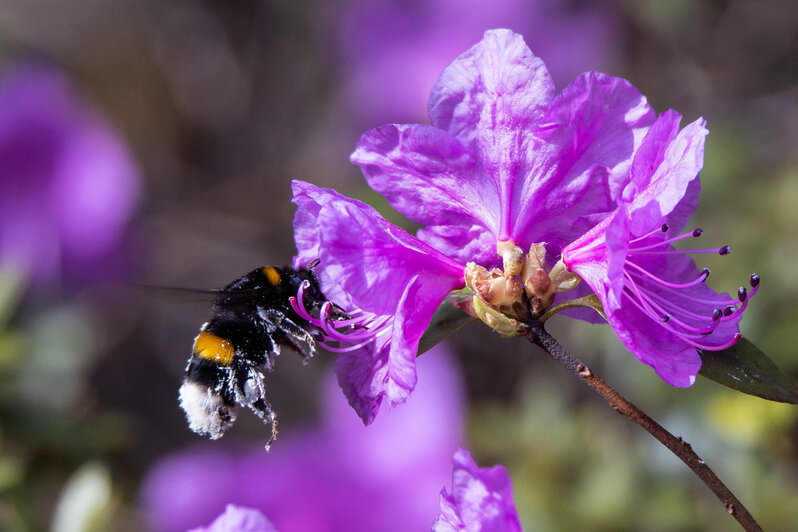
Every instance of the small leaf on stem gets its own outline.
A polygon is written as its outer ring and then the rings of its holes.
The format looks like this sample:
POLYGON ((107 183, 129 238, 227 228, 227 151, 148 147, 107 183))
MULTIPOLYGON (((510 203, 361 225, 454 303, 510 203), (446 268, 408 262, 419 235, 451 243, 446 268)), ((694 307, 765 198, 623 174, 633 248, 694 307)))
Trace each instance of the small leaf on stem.
POLYGON ((798 386, 788 377, 760 350, 753 343, 742 337, 737 343, 726 349, 719 351, 708 351, 698 350, 702 360, 702 366, 699 374, 730 388, 752 395, 775 401, 794 404, 798 404, 798 386))

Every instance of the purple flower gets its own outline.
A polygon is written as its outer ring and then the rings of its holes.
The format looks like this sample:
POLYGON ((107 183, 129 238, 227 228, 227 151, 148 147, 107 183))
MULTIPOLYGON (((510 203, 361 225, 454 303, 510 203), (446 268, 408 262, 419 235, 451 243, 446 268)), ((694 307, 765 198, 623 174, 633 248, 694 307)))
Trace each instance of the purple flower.
POLYGON ((521 36, 506 30, 490 30, 483 39, 444 70, 430 97, 429 110, 432 125, 386 125, 363 134, 350 160, 360 166, 369 185, 384 196, 394 208, 423 227, 417 237, 462 263, 473 261, 487 267, 500 264, 496 243, 509 240, 526 251, 532 243, 547 242, 553 255, 615 208, 615 199, 624 184, 633 152, 655 115, 644 98, 628 81, 594 72, 581 75, 558 95, 543 62, 529 51, 521 36))
MULTIPOLYGON (((372 423, 384 397, 394 405, 405 401, 416 384, 415 360, 419 341, 434 313, 450 291, 463 287, 465 267, 384 220, 372 207, 329 190, 296 180, 293 184, 294 200, 298 208, 294 221, 295 239, 298 251, 294 266, 304 265, 318 259, 321 264, 315 270, 327 297, 345 310, 354 319, 333 323, 323 318, 317 324, 325 328, 328 339, 345 343, 346 347, 324 346, 340 353, 335 364, 339 382, 350 403, 366 424, 372 423), (353 326, 359 327, 355 334, 339 332, 336 328, 353 326)), ((315 321, 308 314, 305 319, 315 321)))
POLYGON ((428 0, 423 2, 348 0, 322 12, 324 21, 337 20, 333 44, 337 44, 343 87, 343 97, 348 117, 355 116, 371 126, 389 121, 420 119, 424 114, 429 89, 438 78, 442 66, 479 39, 487 28, 507 27, 527 36, 531 47, 553 67, 555 80, 565 83, 584 70, 607 66, 618 43, 618 29, 609 10, 592 4, 576 7, 553 0, 428 0))
POLYGON ((241 507, 230 504, 226 507, 224 512, 207 527, 199 527, 191 530, 191 532, 277 532, 273 525, 262 513, 257 510, 249 508, 241 507))
POLYGON ((701 236, 702 231, 698 229, 676 236, 695 209, 700 186, 698 174, 703 164, 704 138, 708 133, 701 118, 679 131, 680 114, 670 111, 661 115, 650 129, 633 161, 629 182, 616 210, 583 236, 562 251, 562 261, 569 270, 579 275, 593 290, 601 302, 607 318, 623 343, 638 359, 654 368, 661 378, 675 386, 692 386, 702 363, 696 349, 712 350, 723 349, 739 340, 738 321, 759 282, 757 275, 751 278, 752 291, 749 295, 743 287, 734 298, 715 292, 704 284, 710 270, 699 271, 686 253, 729 253, 729 247, 681 251, 670 245, 682 239, 701 236))
POLYGON ((511 480, 505 468, 500 465, 489 468, 478 468, 468 452, 461 449, 454 456, 453 486, 451 494, 444 488, 441 493, 440 503, 441 513, 433 525, 433 532, 487 531, 494 532, 513 532, 522 530, 520 520, 513 499, 511 480))
POLYGON ((336 323, 322 317, 316 324, 326 328, 330 340, 348 343, 337 362, 340 384, 353 407, 367 424, 373 420, 384 396, 394 405, 405 400, 416 384, 414 361, 419 339, 436 309, 450 291, 463 287, 465 275, 481 268, 485 298, 495 291, 519 301, 521 289, 486 270, 518 260, 518 252, 545 241, 552 257, 615 208, 617 195, 626 182, 632 155, 654 116, 644 97, 626 81, 595 72, 582 75, 557 96, 545 65, 529 51, 521 37, 507 30, 486 31, 484 39, 448 66, 433 89, 429 107, 432 125, 387 125, 364 134, 351 158, 362 170, 370 186, 385 196, 394 208, 422 226, 417 239, 386 222, 369 206, 299 181, 294 184, 294 201, 298 207, 294 225, 298 251, 295 267, 320 259, 318 272, 325 295, 355 319, 336 323), (357 325, 360 334, 343 334, 336 329, 357 325))
POLYGON ((450 476, 452 453, 464 443, 463 390, 452 357, 441 346, 419 358, 418 371, 422 378, 414 394, 402 408, 382 413, 370 427, 364 427, 344 398, 333 376, 325 381, 320 394, 320 427, 283 427, 279 444, 266 454, 260 446, 250 450, 219 447, 218 441, 210 448, 184 452, 164 459, 152 469, 143 483, 142 502, 149 530, 164 532, 180 531, 211 522, 229 503, 259 510, 281 531, 304 532, 329 532, 358 530, 403 531, 428 529, 438 512, 437 494, 450 476))
POLYGON ((139 176, 131 156, 118 134, 107 121, 78 97, 65 76, 55 69, 35 64, 17 64, 6 69, 0 83, 0 150, 0 264, 26 271, 40 279, 51 278, 61 273, 84 274, 103 264, 116 245, 135 205, 139 176))

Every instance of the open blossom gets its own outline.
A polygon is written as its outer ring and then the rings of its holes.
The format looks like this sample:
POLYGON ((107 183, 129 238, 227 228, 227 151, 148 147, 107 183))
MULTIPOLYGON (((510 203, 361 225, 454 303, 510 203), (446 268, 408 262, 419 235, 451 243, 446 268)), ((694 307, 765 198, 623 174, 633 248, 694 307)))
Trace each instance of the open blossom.
MULTIPOLYGON (((432 125, 388 125, 364 133, 350 159, 361 168, 370 186, 383 195, 396 210, 423 226, 417 239, 386 222, 369 206, 299 181, 294 183, 294 201, 298 207, 294 225, 298 251, 295 267, 321 260, 316 270, 327 298, 350 314, 353 319, 335 323, 323 317, 316 323, 327 329, 329 340, 344 342, 337 364, 340 382, 351 403, 367 424, 372 420, 385 396, 394 404, 404 401, 416 383, 414 363, 418 341, 435 311, 450 291, 463 287, 466 264, 488 294, 502 280, 486 269, 504 265, 509 278, 518 273, 517 253, 545 241, 551 258, 616 207, 616 199, 626 182, 632 154, 655 116, 645 99, 628 81, 594 72, 581 75, 558 95, 543 62, 532 54, 520 36, 508 30, 493 30, 445 69, 431 95, 429 110, 432 125), (345 334, 339 328, 358 326, 360 334, 345 334)), ((495 292, 518 293, 511 285, 495 292)))
POLYGON ((38 280, 50 279, 65 273, 84 277, 102 266, 119 241, 136 202, 139 176, 134 160, 118 133, 107 120, 81 99, 65 74, 52 67, 36 63, 19 63, 5 66, 0 84, 0 218, 0 266, 23 270, 38 280))
POLYGON ((703 164, 704 137, 708 134, 701 118, 679 131, 680 116, 672 110, 661 115, 650 129, 633 161, 630 181, 623 193, 617 209, 587 233, 563 249, 562 260, 568 269, 578 274, 593 290, 602 303, 606 317, 626 347, 640 360, 653 367, 664 380, 675 386, 690 386, 702 365, 697 349, 712 350, 728 347, 739 339, 738 323, 744 309, 759 283, 757 275, 751 277, 751 294, 742 287, 735 297, 716 293, 704 283, 710 270, 699 270, 685 253, 729 253, 728 247, 679 251, 671 243, 702 235, 702 230, 698 229, 676 236, 696 207, 699 188, 698 174, 703 164))
POLYGON ((433 532, 477 532, 481 531, 502 532, 521 532, 521 523, 513 499, 511 480, 505 468, 500 465, 489 468, 478 468, 467 451, 461 449, 454 455, 453 490, 449 492, 444 488, 441 493, 441 514, 432 526, 433 532))

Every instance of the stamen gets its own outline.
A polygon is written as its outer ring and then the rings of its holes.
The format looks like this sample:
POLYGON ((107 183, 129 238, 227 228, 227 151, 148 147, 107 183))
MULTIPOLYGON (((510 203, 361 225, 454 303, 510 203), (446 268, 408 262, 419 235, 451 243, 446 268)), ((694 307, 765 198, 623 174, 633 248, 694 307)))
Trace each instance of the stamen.
POLYGON ((323 341, 319 341, 319 345, 332 352, 348 352, 362 348, 373 342, 379 337, 392 332, 393 316, 389 315, 380 316, 358 309, 346 313, 329 301, 325 301, 319 310, 319 317, 313 317, 304 304, 304 294, 311 284, 306 280, 299 285, 296 297, 289 297, 289 302, 292 308, 300 317, 319 329, 324 335, 323 341), (348 345, 336 346, 329 345, 331 341, 349 344, 348 345), (338 316, 334 317, 333 310, 341 310, 338 316))
POLYGON ((644 235, 636 238, 630 241, 630 244, 633 244, 661 232, 665 233, 669 230, 669 226, 667 224, 663 224, 660 228, 655 229, 644 235))
MULTIPOLYGON (((703 234, 703 230, 699 228, 693 231, 668 239, 664 240, 648 245, 634 248, 629 250, 631 252, 637 252, 652 249, 681 240, 689 238, 698 237, 703 234)), ((660 231, 654 230, 646 235, 630 241, 631 245, 650 236, 660 231)))
POLYGON ((740 287, 738 290, 738 298, 740 302, 744 302, 746 299, 747 295, 747 291, 745 287, 740 287))
MULTIPOLYGON (((692 340, 694 336, 685 334, 675 330, 670 326, 664 322, 659 320, 654 320, 658 325, 666 329, 680 338, 688 344, 696 348, 709 351, 722 350, 732 346, 743 336, 739 333, 736 333, 731 340, 721 345, 715 346, 700 343, 692 340)), ((649 310, 643 307, 635 298, 631 296, 629 292, 625 291, 624 293, 635 306, 646 314, 650 315, 649 310)))
POLYGON ((687 288, 704 282, 707 278, 710 272, 710 270, 706 268, 702 271, 700 275, 696 280, 686 283, 680 284, 667 282, 655 276, 635 263, 626 260, 626 265, 633 267, 640 273, 652 280, 664 286, 674 288, 687 288))
MULTIPOLYGON (((660 316, 665 324, 671 321, 686 331, 697 334, 689 334, 685 336, 694 337, 706 335, 712 332, 717 326, 719 322, 714 321, 707 327, 695 327, 675 317, 669 313, 650 296, 657 296, 653 292, 649 292, 638 286, 632 278, 625 272, 626 279, 631 283, 626 287, 637 296, 649 311, 649 315, 654 314, 660 316)), ((693 314, 685 309, 675 308, 683 314, 693 314)), ((681 336, 685 334, 673 328, 673 332, 681 336)), ((696 316, 700 320, 706 320, 707 316, 696 316)))
POLYGON ((663 251, 638 251, 645 248, 630 249, 628 253, 630 255, 657 255, 680 254, 707 253, 717 253, 721 255, 728 255, 731 251, 730 246, 724 246, 720 248, 698 249, 683 250, 671 249, 663 251))
POLYGON ((701 338, 714 332, 721 323, 738 319, 758 289, 761 280, 757 274, 752 274, 749 280, 750 288, 740 287, 735 298, 709 299, 688 289, 706 281, 710 273, 710 269, 704 268, 696 279, 685 283, 675 283, 656 276, 633 258, 638 255, 670 255, 700 253, 716 253, 727 256, 732 249, 727 245, 717 248, 678 250, 668 245, 684 239, 702 237, 703 231, 700 227, 678 236, 651 243, 659 232, 667 232, 669 228, 665 225, 631 241, 624 266, 624 295, 641 311, 662 327, 691 346, 706 350, 721 350, 733 345, 742 336, 738 333, 722 345, 711 345, 701 338), (701 308, 706 308, 706 313, 702 312, 701 308))

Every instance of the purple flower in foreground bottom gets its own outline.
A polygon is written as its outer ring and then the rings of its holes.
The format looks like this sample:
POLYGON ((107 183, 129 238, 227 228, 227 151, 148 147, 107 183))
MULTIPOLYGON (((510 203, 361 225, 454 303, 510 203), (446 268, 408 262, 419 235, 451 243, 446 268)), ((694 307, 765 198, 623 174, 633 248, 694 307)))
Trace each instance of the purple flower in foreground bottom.
POLYGON ((624 344, 638 359, 654 368, 661 378, 675 386, 691 386, 701 366, 697 349, 716 350, 728 347, 739 339, 738 324, 742 313, 759 283, 758 275, 751 276, 752 293, 741 288, 735 298, 716 293, 704 284, 710 270, 699 271, 686 253, 729 253, 728 247, 682 251, 674 248, 671 243, 702 235, 699 229, 676 236, 696 207, 699 188, 698 173, 702 167, 704 140, 707 133, 703 120, 698 120, 679 131, 680 116, 672 110, 661 115, 650 129, 634 159, 631 170, 631 181, 625 190, 616 210, 591 230, 563 250, 562 261, 569 270, 576 273, 592 288, 602 304, 608 320, 624 344))
POLYGON ((298 208, 294 221, 295 239, 298 251, 294 266, 299 267, 318 259, 321 263, 315 270, 327 298, 344 309, 353 319, 342 322, 328 322, 323 316, 319 325, 324 327, 329 340, 342 342, 342 347, 324 346, 333 351, 340 351, 336 364, 339 382, 350 403, 366 424, 372 422, 385 396, 393 405, 404 402, 416 384, 415 360, 419 341, 435 311, 451 291, 463 287, 465 266, 447 257, 385 220, 371 207, 363 203, 301 181, 294 181, 294 201, 298 208), (353 334, 340 333, 333 325, 359 327, 353 334))
POLYGON ((511 480, 505 468, 500 465, 489 468, 478 468, 467 451, 460 449, 454 456, 453 484, 451 494, 444 488, 441 493, 441 514, 432 526, 433 532, 514 532, 522 530, 519 517, 513 499, 511 480))
POLYGON ((223 513, 207 527, 201 527, 193 529, 189 532, 277 532, 273 525, 262 513, 257 510, 228 504, 223 513))
POLYGON ((134 161, 119 135, 104 118, 81 101, 65 75, 56 69, 37 64, 21 63, 5 70, 0 85, 0 231, 0 265, 22 269, 40 280, 67 273, 83 277, 102 267, 118 242, 135 204, 139 177, 134 161))

